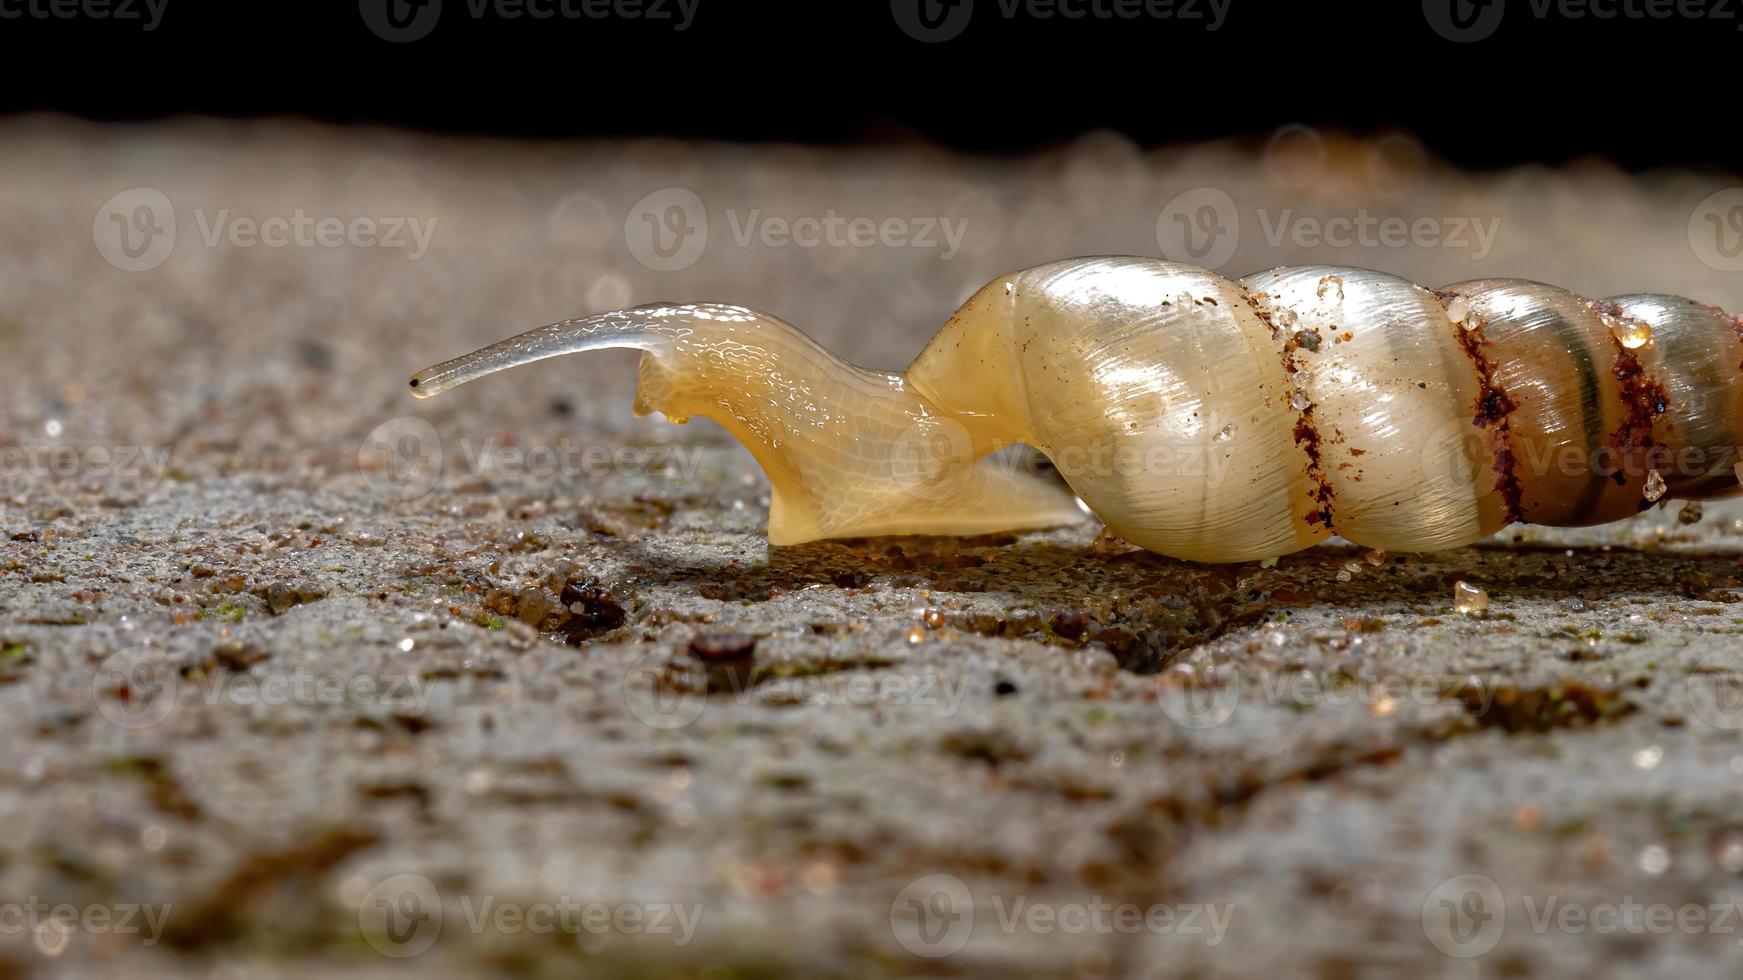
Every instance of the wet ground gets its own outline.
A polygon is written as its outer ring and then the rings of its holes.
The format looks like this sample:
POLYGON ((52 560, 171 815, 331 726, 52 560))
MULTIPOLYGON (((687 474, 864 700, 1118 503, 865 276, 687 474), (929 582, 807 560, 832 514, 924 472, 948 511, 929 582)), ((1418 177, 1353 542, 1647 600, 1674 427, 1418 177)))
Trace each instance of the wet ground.
POLYGON ((133 975, 446 974, 619 975, 1499 975, 1734 973, 1743 957, 1742 506, 1661 507, 1626 525, 1583 531, 1511 530, 1482 546, 1436 555, 1375 555, 1330 545, 1264 565, 1196 566, 1133 550, 1083 525, 1027 535, 766 545, 767 483, 719 429, 630 417, 633 355, 569 358, 414 403, 403 384, 413 370, 539 322, 656 299, 711 299, 768 308, 867 367, 899 369, 970 290, 1001 271, 1070 254, 1160 251, 1175 213, 1217 225, 1197 187, 1228 193, 1241 229, 1222 271, 1313 261, 1380 267, 1431 284, 1498 274, 1538 278, 1589 293, 1672 291, 1743 310, 1743 284, 1695 234, 1703 199, 1735 180, 1677 173, 1628 177, 1596 164, 1485 175, 1449 174, 1401 141, 1315 139, 1146 153, 1099 136, 1024 164, 964 160, 929 151, 468 143, 286 124, 96 129, 14 120, 0 132, 0 574, 0 968, 19 975, 122 969, 133 975), (893 222, 871 245, 826 240, 829 214, 893 222), (1359 241, 1362 216, 1429 220, 1403 244, 1359 241), (1460 579, 1487 591, 1480 615, 1453 608, 1460 579), (790 239, 804 217, 818 218, 814 247, 790 239))

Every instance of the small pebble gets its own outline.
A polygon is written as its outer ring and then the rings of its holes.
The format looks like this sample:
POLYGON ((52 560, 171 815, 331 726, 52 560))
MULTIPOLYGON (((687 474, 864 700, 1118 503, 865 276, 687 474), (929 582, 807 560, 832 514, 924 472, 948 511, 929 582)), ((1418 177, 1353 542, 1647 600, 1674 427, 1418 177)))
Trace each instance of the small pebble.
POLYGON ((1664 496, 1667 490, 1667 485, 1658 470, 1652 469, 1648 474, 1643 490, 1646 501, 1656 502, 1664 496))
POLYGON ((1476 324, 1468 318, 1469 308, 1469 302, 1463 295, 1452 297, 1446 304, 1446 309, 1449 317, 1453 322, 1461 325, 1466 329, 1472 329, 1476 324))
POLYGON ((1703 516, 1703 507, 1701 501, 1691 500, 1685 503, 1678 515, 1678 522, 1684 525, 1692 525, 1700 522, 1703 516))
POLYGON ((1467 615, 1479 615, 1488 609, 1489 597, 1486 591, 1480 587, 1459 579, 1454 584, 1454 608, 1457 612, 1467 615))
POLYGON ((688 653, 706 663, 719 663, 743 660, 753 656, 757 641, 755 637, 736 632, 701 633, 689 640, 688 653))

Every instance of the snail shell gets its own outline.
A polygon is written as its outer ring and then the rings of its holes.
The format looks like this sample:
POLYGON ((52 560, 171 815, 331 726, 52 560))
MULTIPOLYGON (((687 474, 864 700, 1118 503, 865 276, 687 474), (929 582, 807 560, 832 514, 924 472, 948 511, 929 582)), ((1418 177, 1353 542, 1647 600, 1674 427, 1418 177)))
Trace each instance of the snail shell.
POLYGON ((424 371, 411 382, 422 398, 505 367, 580 350, 625 346, 643 350, 636 407, 681 421, 695 414, 715 419, 754 453, 772 483, 769 541, 778 545, 831 537, 905 533, 963 534, 1054 525, 1080 519, 1076 501, 1051 478, 991 453, 1022 442, 1043 452, 1083 504, 1126 540, 1174 557, 1234 562, 1286 554, 1336 534, 1367 547, 1420 552, 1471 543, 1517 520, 1568 527, 1605 522, 1639 512, 1664 495, 1700 499, 1734 492, 1743 420, 1743 323, 1717 309, 1675 296, 1631 295, 1594 302, 1537 282, 1500 279, 1465 282, 1433 291, 1384 273, 1341 267, 1280 268, 1233 281, 1206 270, 1145 257, 1103 257, 1065 260, 997 278, 973 295, 901 375, 846 366, 782 320, 737 306, 660 304, 554 324, 424 371))

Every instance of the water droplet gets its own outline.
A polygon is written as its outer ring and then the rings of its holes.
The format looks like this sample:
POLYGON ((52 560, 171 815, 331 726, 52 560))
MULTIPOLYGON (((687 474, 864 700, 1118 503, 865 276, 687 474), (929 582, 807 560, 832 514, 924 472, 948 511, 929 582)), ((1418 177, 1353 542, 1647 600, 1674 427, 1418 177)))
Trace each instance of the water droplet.
POLYGON ((918 626, 912 628, 907 632, 906 637, 907 642, 912 645, 917 645, 921 643, 925 640, 926 636, 924 629, 918 626))
POLYGON ((1293 334, 1299 321, 1298 314, 1286 307, 1282 307, 1275 310, 1272 314, 1273 324, 1286 335, 1293 334))
POLYGON ((1649 472, 1643 491, 1646 500, 1656 502, 1664 496, 1667 490, 1667 485, 1658 470, 1652 468, 1649 472))
POLYGON ((1612 332, 1618 341, 1627 349, 1637 349, 1651 342, 1652 338, 1652 327, 1643 320, 1627 317, 1617 317, 1612 322, 1612 332))
POLYGON ((1639 864, 1641 870, 1647 874, 1656 876, 1662 874, 1669 868, 1670 858, 1668 851, 1664 846, 1655 844, 1647 847, 1640 853, 1639 864))
POLYGON ((1691 500, 1686 502, 1679 512, 1678 517, 1679 523, 1683 525, 1691 525, 1699 523, 1704 515, 1703 504, 1699 501, 1691 500))
POLYGON ((1664 755, 1661 746, 1651 745, 1635 751, 1632 756, 1632 760, 1635 767, 1642 770, 1651 770, 1657 767, 1664 755))
POLYGON ((398 647, 401 651, 410 652, 415 646, 415 639, 408 637, 399 640, 398 647))
POLYGON ((1463 295, 1452 297, 1446 304, 1447 313, 1452 322, 1460 325, 1465 329, 1473 329, 1477 324, 1469 318, 1469 302, 1463 295))
POLYGON ((1291 395, 1290 402, 1291 407, 1297 411, 1304 411, 1310 407, 1312 403, 1310 399, 1304 391, 1297 390, 1291 395))
POLYGON ((1237 430, 1237 426, 1232 423, 1222 428, 1215 436, 1215 440, 1220 442, 1230 440, 1237 430))
POLYGON ((929 608, 924 610, 921 616, 924 625, 930 628, 935 629, 942 627, 945 622, 945 616, 942 610, 937 608, 929 608))
POLYGON ((1486 611, 1489 603, 1488 593, 1480 587, 1459 579, 1454 584, 1454 608, 1457 612, 1467 615, 1478 615, 1486 611))
POLYGON ((1336 579, 1341 582, 1348 582, 1352 580, 1352 573, 1347 570, 1341 570, 1336 573, 1336 579))
POLYGON ((58 419, 48 419, 44 425, 45 434, 50 438, 57 438, 63 433, 63 423, 58 419))
POLYGON ((1369 564, 1376 567, 1381 567, 1387 560, 1390 554, 1384 549, 1375 549, 1365 553, 1364 558, 1369 564))

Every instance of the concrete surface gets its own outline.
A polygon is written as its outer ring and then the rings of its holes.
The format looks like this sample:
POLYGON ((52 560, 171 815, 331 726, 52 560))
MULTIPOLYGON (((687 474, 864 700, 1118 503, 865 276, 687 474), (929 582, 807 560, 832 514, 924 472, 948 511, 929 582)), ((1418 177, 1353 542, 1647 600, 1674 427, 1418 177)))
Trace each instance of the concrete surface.
POLYGON ((1481 546, 1438 555, 1370 556, 1332 544, 1264 566, 1189 566, 1098 538, 1096 525, 973 540, 887 539, 769 549, 764 481, 719 429, 630 417, 633 354, 562 359, 415 404, 402 387, 411 371, 515 331, 577 313, 666 298, 738 302, 771 310, 866 366, 899 369, 974 286, 1005 270, 1072 254, 1157 251, 1176 195, 1211 186, 1227 194, 1242 227, 1224 272, 1314 260, 1378 267, 1432 284, 1495 274, 1545 279, 1592 295, 1668 290, 1743 310, 1743 282, 1690 228, 1725 175, 1621 174, 1597 163, 1472 176, 1446 172, 1404 140, 1292 135, 1269 148, 1227 145, 1144 153, 1104 135, 1026 162, 973 161, 926 150, 464 142, 285 122, 105 128, 26 118, 0 127, 0 835, 0 967, 6 974, 275 975, 783 975, 1490 976, 1735 974, 1743 960, 1741 508, 1713 503, 1690 525, 1672 504, 1625 525, 1582 531, 1511 530, 1481 546), (896 220, 882 244, 787 245, 764 219, 827 215, 896 220), (709 218, 705 248, 651 251, 640 213, 695 228, 674 186, 696 194, 709 218), (1405 245, 1326 242, 1329 218, 1431 219, 1405 245), (315 239, 319 218, 426 228, 427 248, 315 239), (273 248, 236 223, 302 214, 310 238, 273 248), (161 191, 177 219, 173 251, 153 252, 166 216, 135 188, 161 191), (1488 590, 1485 615, 1452 609, 1456 579, 1488 590), (1468 217, 1496 231, 1486 248, 1454 228, 1468 217))

